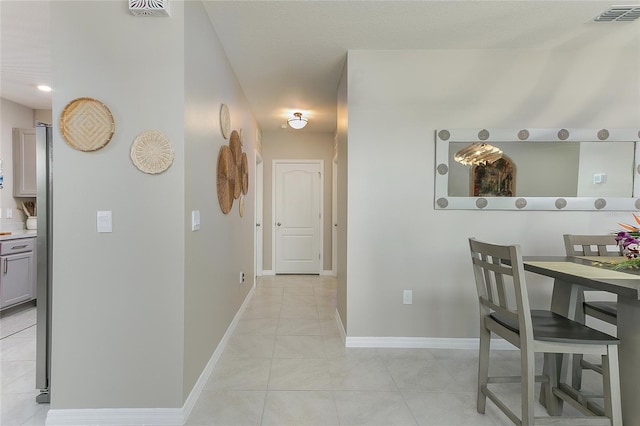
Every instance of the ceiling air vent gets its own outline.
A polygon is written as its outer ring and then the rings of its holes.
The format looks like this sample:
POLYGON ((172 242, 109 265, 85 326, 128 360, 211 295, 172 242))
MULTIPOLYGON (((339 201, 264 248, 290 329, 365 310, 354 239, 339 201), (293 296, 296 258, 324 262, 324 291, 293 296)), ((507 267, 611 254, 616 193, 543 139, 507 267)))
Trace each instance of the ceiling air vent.
POLYGON ((595 18, 594 17, 594 22, 626 22, 633 21, 640 18, 640 6, 636 5, 634 6, 613 6, 608 10, 603 12, 595 18))
POLYGON ((129 9, 132 14, 136 16, 169 16, 169 0, 129 0, 129 9))

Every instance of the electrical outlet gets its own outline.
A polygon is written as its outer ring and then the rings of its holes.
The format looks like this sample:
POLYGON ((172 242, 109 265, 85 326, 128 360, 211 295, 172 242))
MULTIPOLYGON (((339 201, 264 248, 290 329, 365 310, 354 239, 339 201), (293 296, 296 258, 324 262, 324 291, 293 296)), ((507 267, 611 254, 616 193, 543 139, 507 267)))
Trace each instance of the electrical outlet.
POLYGON ((13 218, 13 209, 11 208, 7 208, 6 211, 6 218, 9 219, 13 218))
POLYGON ((244 272, 240 272, 239 275, 239 283, 241 284, 245 282, 245 279, 244 272))
POLYGON ((403 304, 412 304, 412 290, 403 290, 403 304))

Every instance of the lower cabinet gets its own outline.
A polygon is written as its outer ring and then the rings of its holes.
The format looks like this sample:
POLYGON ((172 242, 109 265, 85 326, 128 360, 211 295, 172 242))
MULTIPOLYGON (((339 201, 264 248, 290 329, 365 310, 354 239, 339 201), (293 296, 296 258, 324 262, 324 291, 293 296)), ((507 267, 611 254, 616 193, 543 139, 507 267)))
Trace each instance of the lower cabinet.
POLYGON ((29 238, 27 239, 17 239, 0 242, 0 309, 31 300, 36 297, 35 288, 35 238, 29 238))

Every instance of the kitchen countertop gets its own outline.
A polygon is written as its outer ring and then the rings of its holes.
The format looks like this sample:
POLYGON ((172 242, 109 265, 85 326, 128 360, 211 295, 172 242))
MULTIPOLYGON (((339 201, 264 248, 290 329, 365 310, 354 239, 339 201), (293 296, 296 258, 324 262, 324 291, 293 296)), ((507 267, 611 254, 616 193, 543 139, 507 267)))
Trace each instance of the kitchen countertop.
POLYGON ((36 230, 12 230, 10 235, 1 235, 0 237, 0 241, 13 240, 13 239, 26 238, 34 238, 38 235, 36 230))

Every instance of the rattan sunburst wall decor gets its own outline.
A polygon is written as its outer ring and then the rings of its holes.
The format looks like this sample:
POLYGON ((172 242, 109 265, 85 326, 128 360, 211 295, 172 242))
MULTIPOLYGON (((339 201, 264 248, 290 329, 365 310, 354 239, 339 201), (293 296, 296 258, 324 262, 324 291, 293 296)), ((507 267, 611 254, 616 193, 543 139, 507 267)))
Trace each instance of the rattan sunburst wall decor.
POLYGON ((216 184, 218 200, 222 211, 225 214, 229 213, 233 205, 234 197, 234 184, 235 174, 233 157, 230 149, 226 144, 220 148, 217 161, 217 180, 216 184))

